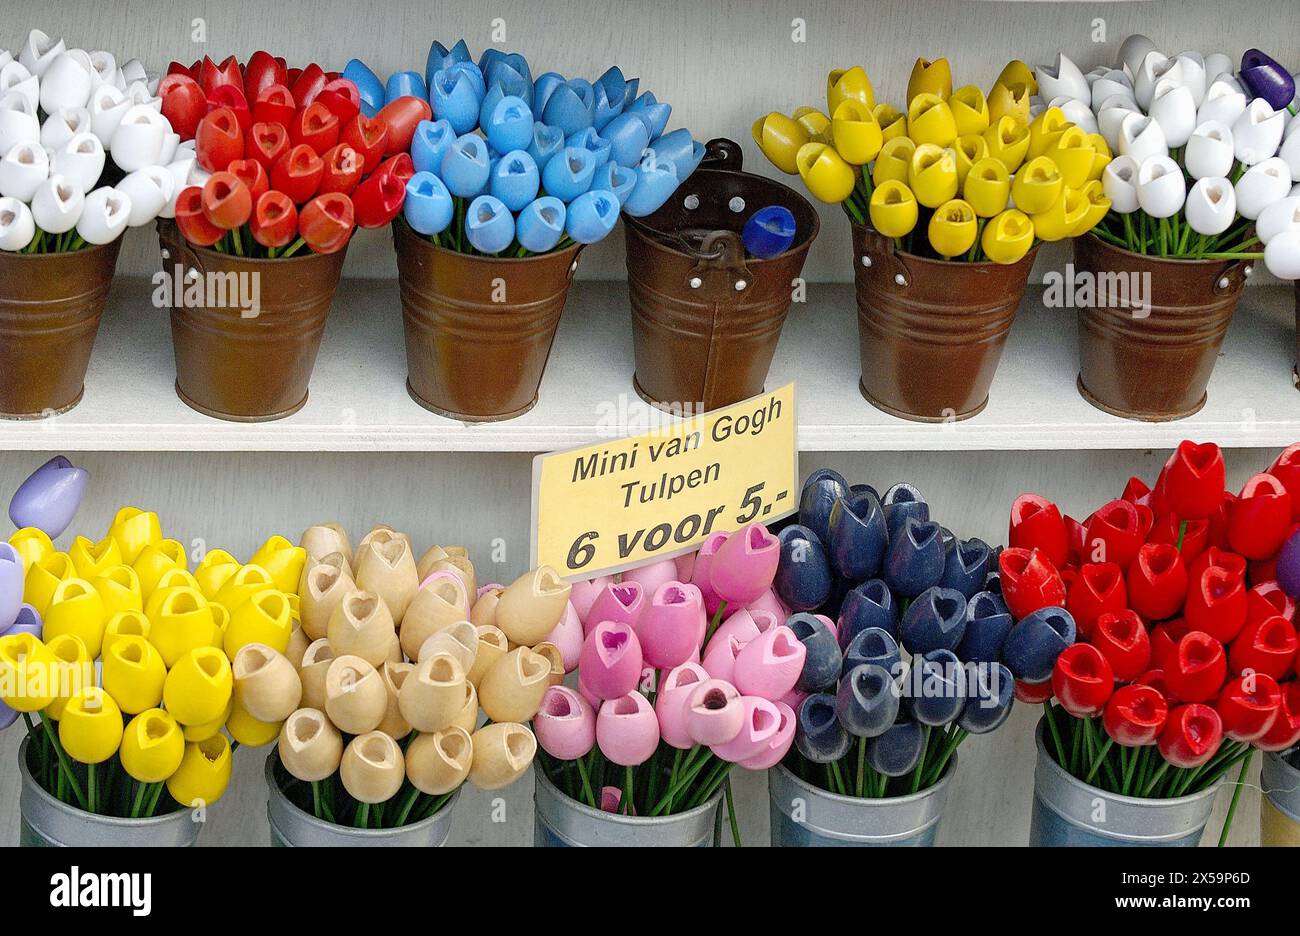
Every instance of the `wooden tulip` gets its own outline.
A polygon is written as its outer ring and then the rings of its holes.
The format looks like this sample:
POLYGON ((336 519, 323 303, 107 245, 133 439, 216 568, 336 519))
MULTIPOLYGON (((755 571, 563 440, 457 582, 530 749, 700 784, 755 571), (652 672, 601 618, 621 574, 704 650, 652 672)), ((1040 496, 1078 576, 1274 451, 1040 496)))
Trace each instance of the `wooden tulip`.
POLYGON ((377 670, 366 659, 353 655, 342 655, 334 658, 326 672, 325 687, 325 710, 336 727, 347 734, 360 735, 374 730, 381 722, 387 709, 387 690, 377 670))
POLYGON ((402 538, 395 537, 375 541, 358 555, 355 579, 358 587, 379 596, 387 605, 393 621, 401 622, 419 587, 419 581, 409 541, 402 538))
POLYGON ((151 623, 149 637, 158 649, 168 667, 174 666, 177 660, 196 647, 210 644, 213 632, 213 618, 208 602, 196 588, 178 588, 164 591, 161 606, 157 612, 147 616, 151 623))
POLYGON ((406 737, 411 732, 411 726, 401 714, 398 700, 401 687, 406 678, 416 669, 414 664, 403 662, 385 662, 379 670, 385 685, 387 696, 387 707, 383 719, 376 729, 398 740, 406 737))
POLYGON ((307 558, 305 550, 292 544, 284 536, 274 535, 267 539, 251 558, 249 563, 261 566, 270 573, 277 589, 286 593, 291 593, 298 587, 307 558))
POLYGON ((301 708, 291 714, 281 728, 278 750, 281 761, 287 772, 301 781, 313 782, 329 778, 339 767, 343 751, 342 736, 324 712, 313 708, 301 708))
POLYGON ((295 670, 301 668, 303 658, 311 640, 304 631, 301 622, 295 622, 291 631, 289 642, 285 655, 293 665, 295 670))
POLYGON ((418 734, 408 746, 405 757, 407 777, 416 788, 429 795, 441 795, 457 789, 469 775, 473 760, 473 743, 470 734, 460 727, 454 726, 432 734, 418 734))
POLYGON ((468 675, 470 681, 476 688, 486 674, 510 649, 508 639, 503 631, 492 625, 480 625, 475 628, 478 636, 478 647, 473 668, 468 675))
POLYGON ((309 561, 313 558, 321 559, 333 553, 339 553, 344 557, 347 567, 351 568, 353 557, 353 551, 347 533, 341 525, 330 522, 312 526, 305 530, 298 544, 306 551, 309 561))
POLYGON ((441 572, 448 572, 460 578, 465 587, 467 594, 471 596, 477 596, 477 578, 474 566, 467 556, 459 555, 448 555, 446 558, 439 560, 431 565, 428 575, 419 581, 424 582, 429 578, 441 572))
POLYGON ((407 609, 401 622, 400 635, 403 652, 412 660, 418 656, 419 649, 429 637, 451 624, 470 619, 470 602, 462 580, 457 576, 450 573, 442 573, 423 583, 407 609))
POLYGON ((157 587, 146 597, 144 604, 144 613, 152 619, 159 614, 167 595, 179 589, 187 589, 200 592, 197 581, 187 570, 180 568, 173 568, 164 572, 158 583, 157 587))
POLYGON ((496 613, 504 588, 492 588, 478 596, 472 607, 470 617, 471 622, 480 627, 489 626, 496 627, 496 613))
POLYGON ((522 724, 510 723, 492 723, 472 734, 473 758, 469 779, 482 790, 494 790, 507 786, 521 776, 529 767, 536 752, 536 741, 530 730, 522 724))
POLYGON ((336 656, 327 639, 321 638, 310 644, 304 653, 299 673, 302 684, 301 707, 317 709, 324 711, 326 698, 326 676, 330 665, 336 656))
POLYGON ((129 636, 137 636, 149 639, 151 628, 151 622, 142 612, 128 611, 122 611, 110 618, 105 628, 101 650, 101 655, 107 654, 118 639, 129 636))
POLYGON ((502 592, 496 611, 496 625, 502 629, 514 644, 532 646, 544 640, 559 621, 569 599, 571 585, 560 578, 556 570, 547 565, 524 574, 502 592))
POLYGON ((233 611, 259 592, 275 588, 274 580, 269 572, 260 566, 251 563, 240 568, 217 592, 213 600, 233 611))
POLYGON ((213 600, 223 585, 231 579, 241 568, 240 564, 227 550, 215 549, 206 553, 194 572, 194 576, 200 590, 207 599, 213 600))
POLYGON ((399 693, 399 706, 402 715, 414 729, 424 732, 436 732, 448 726, 463 707, 465 699, 466 673, 451 654, 436 654, 417 664, 415 671, 406 678, 399 693))
POLYGON ((472 670, 478 650, 478 630, 468 621, 462 620, 446 627, 429 637, 420 647, 415 658, 417 662, 437 653, 446 652, 455 657, 467 675, 472 670))
POLYGON ((464 702, 459 710, 452 720, 451 725, 459 727, 472 734, 479 722, 480 710, 477 691, 474 685, 466 680, 464 702))
POLYGON ((305 569, 299 593, 301 617, 305 631, 312 640, 325 636, 330 616, 346 596, 357 588, 349 568, 345 564, 343 554, 335 552, 314 564, 310 561, 305 569))
POLYGON ((382 732, 375 730, 356 736, 344 750, 339 769, 342 785, 352 797, 362 803, 376 804, 388 801, 398 792, 405 778, 405 769, 402 751, 395 740, 382 732))
POLYGON ((231 738, 242 746, 253 747, 261 747, 274 741, 279 737, 282 727, 282 721, 264 722, 255 718, 235 699, 226 720, 224 728, 231 738))
POLYGON ((282 654, 287 648, 292 626, 291 610, 286 595, 281 591, 273 589, 264 589, 257 592, 238 607, 230 609, 230 619, 224 630, 224 648, 227 656, 233 659, 242 647, 251 643, 263 643, 282 654))
POLYGON ((349 593, 333 611, 327 627, 327 637, 335 653, 357 655, 377 668, 388 658, 395 637, 393 620, 388 606, 379 595, 366 591, 356 590, 349 593))
POLYGON ((434 545, 424 552, 417 563, 418 576, 422 584, 432 573, 434 564, 449 557, 454 556, 468 558, 468 552, 464 546, 450 546, 446 547, 434 545))
POLYGON ((261 722, 276 723, 283 721, 299 707, 302 694, 302 681, 289 659, 269 646, 259 643, 251 643, 240 648, 232 664, 236 702, 251 716, 261 722))
POLYGON ((484 712, 495 722, 523 722, 529 720, 535 713, 550 682, 551 661, 526 647, 521 647, 507 653, 490 668, 478 687, 479 700, 484 712))
POLYGON ((188 569, 187 556, 184 545, 173 539, 166 539, 143 548, 132 565, 139 578, 143 597, 147 601, 157 587, 164 573, 171 569, 188 569))
POLYGON ((225 636, 230 624, 230 615, 228 610, 222 605, 212 602, 207 606, 212 622, 212 633, 211 646, 224 649, 225 641, 225 636))
POLYGON ((533 647, 533 652, 549 661, 550 669, 548 685, 558 685, 563 681, 565 674, 564 660, 560 650, 556 645, 550 642, 542 642, 533 647))
POLYGON ((128 565, 118 565, 104 570, 90 581, 100 596, 107 614, 111 616, 121 611, 143 611, 143 601, 137 574, 128 565))
POLYGON ((358 568, 363 553, 375 543, 389 541, 393 539, 400 539, 405 541, 414 553, 414 547, 409 535, 403 533, 384 523, 379 523, 374 526, 361 540, 354 554, 353 568, 358 568))

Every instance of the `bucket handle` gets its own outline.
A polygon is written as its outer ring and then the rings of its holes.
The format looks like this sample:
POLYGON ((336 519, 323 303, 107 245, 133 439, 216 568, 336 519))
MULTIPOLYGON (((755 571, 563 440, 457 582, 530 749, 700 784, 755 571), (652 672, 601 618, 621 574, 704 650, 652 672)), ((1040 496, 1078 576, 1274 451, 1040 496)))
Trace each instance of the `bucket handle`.
POLYGON ((733 231, 715 230, 705 235, 696 254, 697 262, 688 275, 687 286, 692 292, 706 289, 716 277, 710 274, 720 274, 725 281, 711 291, 726 295, 743 293, 753 285, 753 275, 745 261, 745 250, 740 235, 733 231))
POLYGON ((709 140, 705 145, 701 166, 706 168, 739 172, 743 170, 743 152, 739 144, 728 138, 719 137, 709 140))
POLYGON ((1220 295, 1231 292, 1244 286, 1247 279, 1253 271, 1253 265, 1247 260, 1238 260, 1230 263, 1215 280, 1212 290, 1215 295, 1220 295))
POLYGON ((182 275, 187 279, 190 271, 194 272, 202 279, 206 279, 206 271, 202 261, 176 227, 167 228, 166 247, 177 256, 172 257, 185 268, 182 275))
POLYGON ((893 286, 901 291, 909 288, 915 280, 905 261, 895 248, 894 239, 886 237, 869 227, 863 227, 863 237, 864 251, 858 262, 863 268, 880 267, 887 275, 893 286))

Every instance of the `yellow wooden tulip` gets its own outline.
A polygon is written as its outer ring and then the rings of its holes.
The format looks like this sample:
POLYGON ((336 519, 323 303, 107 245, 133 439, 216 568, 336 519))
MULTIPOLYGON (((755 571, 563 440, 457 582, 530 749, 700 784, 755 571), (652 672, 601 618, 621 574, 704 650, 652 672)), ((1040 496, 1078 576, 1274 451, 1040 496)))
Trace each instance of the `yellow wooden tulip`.
POLYGON ((932 208, 936 208, 953 198, 958 190, 958 177, 955 154, 952 150, 931 144, 919 144, 913 154, 909 168, 908 184, 920 204, 932 208))
POLYGON ((50 704, 55 696, 57 687, 57 660, 41 640, 26 631, 0 637, 0 698, 13 709, 20 712, 40 711, 50 704))
POLYGON ((229 703, 233 692, 233 681, 230 663, 224 653, 213 647, 199 647, 188 652, 170 669, 164 682, 163 697, 166 709, 184 725, 204 725, 221 716, 229 703))
POLYGON ((923 92, 910 99, 908 107, 908 120, 909 134, 917 145, 932 144, 942 148, 950 146, 959 134, 953 112, 945 100, 934 93, 923 92))
POLYGON ((275 589, 263 589, 252 595, 249 599, 230 611, 230 618, 224 634, 224 648, 227 656, 233 659, 242 647, 251 643, 265 644, 280 653, 287 650, 292 624, 289 603, 283 592, 275 589))
POLYGON ((960 189, 973 165, 983 159, 988 158, 988 149, 986 141, 980 135, 972 135, 957 138, 952 147, 955 155, 960 189))
POLYGON ((1093 161, 1088 174, 1088 181, 1100 180, 1106 167, 1112 159, 1112 152, 1104 137, 1099 133, 1089 133, 1086 138, 1089 145, 1093 150, 1094 154, 1093 161))
POLYGON ((917 147, 910 137, 902 136, 886 140, 872 168, 872 179, 874 186, 878 188, 885 183, 892 180, 907 184, 909 176, 912 158, 917 147))
POLYGON ((1023 60, 1013 59, 1004 66, 994 83, 1009 86, 1019 84, 1026 87, 1030 95, 1036 94, 1038 89, 1036 78, 1031 68, 1023 60))
POLYGON ((1034 230, 1032 220, 1019 209, 1008 209, 991 219, 985 227, 981 240, 982 251, 991 261, 1001 264, 1009 264, 1018 262, 1030 251, 1034 241, 1034 230))
POLYGON ((178 568, 172 568, 163 573, 152 593, 145 600, 144 607, 145 615, 154 620, 162 611, 163 604, 170 593, 179 589, 184 589, 201 594, 197 582, 191 573, 184 569, 178 568))
POLYGON ((802 106, 795 109, 793 113, 793 119, 807 132, 810 142, 819 142, 829 144, 831 140, 830 125, 830 118, 822 112, 810 106, 802 106))
POLYGON ((72 561, 78 577, 90 582, 104 571, 124 563, 122 553, 116 541, 109 535, 96 543, 82 536, 77 536, 69 549, 69 556, 72 561))
POLYGON ((207 552, 194 571, 194 577, 202 594, 209 600, 213 600, 223 585, 240 570, 240 564, 228 551, 221 549, 215 549, 207 552))
POLYGON ((1059 198, 1064 185, 1064 181, 1059 170, 1054 162, 1045 156, 1040 156, 1024 164, 1015 175, 1012 185, 1012 197, 1016 207, 1031 216, 1047 210, 1059 198))
POLYGON ((996 119, 984 135, 990 157, 995 158, 1002 162, 1009 173, 1015 173, 1024 161, 1029 145, 1029 130, 1027 124, 1008 115, 996 119))
POLYGON ((138 577, 133 569, 126 565, 119 565, 103 571, 91 581, 101 598, 106 612, 111 617, 121 611, 143 611, 143 600, 138 577))
POLYGON ((987 97, 990 125, 994 125, 1005 116, 1026 124, 1030 121, 1030 100, 1031 94, 1023 84, 1006 85, 999 83, 994 85, 987 97))
POLYGON ((191 650, 210 645, 213 633, 213 617, 207 601, 196 588, 176 588, 164 592, 161 604, 157 612, 149 619, 151 623, 149 639, 159 651, 166 665, 172 667, 191 650))
POLYGON ((140 611, 120 611, 109 618, 105 628, 101 649, 101 656, 110 652, 112 646, 118 639, 128 636, 138 636, 148 640, 151 632, 151 621, 140 611))
POLYGON ((210 642, 211 646, 224 650, 225 644, 225 637, 230 621, 230 612, 222 605, 212 602, 207 607, 211 615, 213 624, 212 638, 210 642))
POLYGON ((233 709, 233 695, 221 714, 207 722, 191 725, 182 725, 184 738, 187 743, 199 742, 207 739, 220 732, 228 720, 233 709))
POLYGON ((1048 242, 1062 240, 1073 235, 1074 230, 1081 225, 1089 210, 1089 200, 1078 190, 1064 186, 1055 200, 1044 210, 1031 216, 1034 224, 1035 234, 1039 239, 1048 242))
POLYGON ((161 656, 155 647, 142 637, 126 636, 115 640, 111 648, 105 652, 102 663, 102 679, 104 688, 126 714, 136 714, 158 706, 162 700, 167 671, 161 656))
POLYGON ((75 576, 73 564, 66 553, 56 552, 45 556, 27 567, 24 586, 24 601, 29 604, 43 617, 47 612, 55 592, 59 585, 75 576))
POLYGON ((1059 107, 1049 107, 1030 122, 1029 129, 1030 140, 1026 159, 1032 160, 1045 154, 1071 124, 1059 107))
POLYGON ((1097 154, 1088 138, 1088 134, 1076 125, 1069 125, 1049 147, 1044 155, 1056 163, 1067 188, 1081 189, 1088 180, 1097 154))
POLYGON ((32 527, 17 530, 7 541, 16 549, 23 561, 25 570, 29 570, 37 563, 57 552, 49 536, 42 530, 32 527))
POLYGON ((945 57, 931 61, 924 58, 918 58, 914 65, 909 79, 906 98, 909 103, 918 95, 924 93, 934 94, 945 100, 952 94, 952 81, 949 63, 945 57))
POLYGON ((895 179, 889 179, 878 185, 873 191, 869 205, 869 214, 872 227, 883 236, 894 238, 905 236, 913 230, 918 220, 918 204, 912 191, 902 182, 895 179))
POLYGON ((158 707, 138 713, 126 726, 121 740, 120 755, 123 767, 130 776, 142 783, 156 783, 164 781, 174 773, 181 763, 185 748, 185 742, 180 726, 170 714, 158 707))
POLYGON ((256 593, 275 588, 273 577, 265 568, 252 563, 243 566, 221 586, 212 600, 223 605, 233 612, 256 593))
POLYGON ((307 557, 306 550, 293 544, 281 535, 273 535, 256 551, 250 560, 251 564, 260 565, 270 573, 276 588, 285 593, 296 593, 307 557))
POLYGON ((883 134, 871 111, 859 101, 846 100, 835 110, 832 119, 832 136, 835 148, 844 160, 852 165, 863 166, 875 159, 883 143, 883 134))
POLYGON ((984 93, 977 86, 969 85, 955 90, 948 102, 955 121, 958 136, 981 135, 990 125, 989 107, 984 93))
POLYGON ((61 718, 70 698, 83 690, 96 684, 94 663, 81 639, 71 634, 63 634, 48 641, 45 646, 55 661, 50 669, 52 680, 52 698, 44 712, 55 721, 61 718))
POLYGON ((123 734, 122 714, 114 700, 101 688, 90 686, 84 688, 69 699, 59 721, 59 740, 69 757, 83 764, 99 764, 118 751, 123 734))
POLYGON ((187 743, 180 764, 175 772, 166 781, 168 791, 177 802, 186 807, 207 806, 217 802, 228 786, 231 774, 232 762, 230 744, 223 734, 219 733, 198 743, 187 743))
POLYGON ((1109 212, 1112 206, 1111 200, 1104 194, 1103 182, 1093 180, 1086 183, 1080 194, 1088 203, 1087 211, 1069 236, 1074 237, 1080 236, 1095 227, 1109 212))
POLYGON ((832 115, 844 101, 849 100, 864 105, 868 111, 876 106, 874 91, 866 71, 861 66, 855 66, 848 69, 834 69, 829 72, 827 80, 827 98, 828 110, 832 115))
POLYGON ((42 634, 46 642, 61 634, 73 634, 81 639, 92 659, 100 655, 104 630, 108 617, 102 599, 91 583, 76 577, 60 583, 54 594, 44 618, 42 634))
POLYGON ((973 208, 977 216, 984 218, 992 218, 1007 208, 1011 187, 1009 174, 1001 161, 991 157, 987 157, 976 162, 964 180, 962 192, 963 197, 973 208))
POLYGON ((224 726, 233 740, 244 746, 251 747, 261 747, 274 741, 280 736, 282 721, 264 722, 254 718, 236 698, 232 703, 230 713, 224 726))
POLYGON ((146 602, 153 593, 165 573, 172 569, 188 570, 188 559, 183 544, 173 539, 166 539, 148 545, 143 548, 132 565, 139 577, 143 596, 146 602))
POLYGON ((134 564, 143 550, 148 546, 161 542, 163 538, 160 522, 156 513, 144 511, 136 507, 126 506, 118 511, 108 533, 116 541, 122 556, 122 563, 134 564))
POLYGON ((754 122, 751 129, 754 140, 768 160, 781 171, 791 175, 797 175, 798 169, 795 158, 800 147, 809 141, 808 131, 800 124, 788 116, 779 112, 772 112, 754 122))
POLYGON ((885 141, 907 136, 908 131, 906 114, 885 103, 880 103, 871 111, 882 130, 882 136, 885 141))
POLYGON ((974 210, 967 202, 959 199, 952 199, 939 206, 931 217, 928 228, 928 237, 933 248, 942 256, 949 258, 968 252, 974 244, 978 231, 978 227, 974 210))

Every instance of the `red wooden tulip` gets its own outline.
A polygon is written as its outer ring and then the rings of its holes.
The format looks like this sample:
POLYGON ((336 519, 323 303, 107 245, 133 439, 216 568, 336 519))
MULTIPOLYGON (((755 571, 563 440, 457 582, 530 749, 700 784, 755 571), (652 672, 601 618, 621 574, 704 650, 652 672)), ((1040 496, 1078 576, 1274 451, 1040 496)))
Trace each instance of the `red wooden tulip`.
POLYGON ((292 121, 297 111, 297 106, 289 89, 282 85, 272 85, 263 89, 253 103, 252 112, 254 123, 279 124, 287 128, 292 121))
POLYGON ((250 101, 256 101, 259 95, 264 89, 273 85, 285 85, 287 81, 287 70, 283 62, 265 51, 258 50, 250 57, 244 69, 243 84, 245 96, 250 101))
POLYGON ((1278 614, 1246 625, 1230 646, 1229 661, 1233 672, 1245 672, 1251 670, 1271 676, 1279 681, 1293 671, 1297 653, 1300 649, 1300 640, 1292 623, 1278 614))
POLYGON ((1183 636, 1178 643, 1175 653, 1163 665, 1166 685, 1172 697, 1183 702, 1203 702, 1214 699, 1222 688, 1228 672, 1228 660, 1222 643, 1205 633, 1198 631, 1193 631, 1183 636))
POLYGON ((1210 567, 1205 570, 1198 580, 1191 581, 1184 607, 1184 617, 1190 630, 1205 632, 1220 642, 1226 643, 1234 639, 1245 624, 1247 599, 1244 581, 1240 575, 1221 568, 1210 567))
POLYGON ((202 202, 204 214, 213 225, 224 230, 231 230, 242 226, 248 221, 252 211, 252 199, 248 187, 233 173, 227 171, 215 173, 209 177, 202 189, 202 202))
POLYGON ((231 85, 242 89, 243 80, 238 61, 233 55, 228 57, 218 65, 209 57, 205 56, 198 68, 197 78, 206 97, 211 98, 216 89, 224 85, 231 85))
POLYGON ((272 188, 284 192, 297 204, 303 204, 316 194, 324 174, 324 163, 311 147, 305 144, 301 144, 290 149, 271 169, 271 180, 272 188))
POLYGON ((157 93, 162 102, 161 107, 162 113, 183 141, 193 139, 200 121, 207 112, 205 98, 201 87, 189 74, 181 72, 167 75, 159 82, 157 93))
POLYGON ((1158 740, 1158 748, 1162 757, 1174 767, 1189 768, 1199 767, 1209 761, 1218 750, 1222 741, 1223 733, 1221 720, 1215 709, 1205 704, 1189 704, 1176 707, 1169 714, 1165 727, 1158 740))
POLYGON ((1150 685, 1140 684, 1125 685, 1116 690, 1106 705, 1103 717, 1103 724, 1109 736, 1119 744, 1130 747, 1154 745, 1166 723, 1169 709, 1167 701, 1159 690, 1150 685))
POLYGON ((1121 499, 1137 504, 1143 504, 1154 509, 1152 502, 1152 489, 1141 479, 1135 476, 1129 478, 1121 495, 1121 499))
POLYGON ((1036 705, 1042 704, 1052 698, 1054 689, 1050 678, 1036 683, 1017 679, 1014 684, 1014 692, 1016 700, 1025 704, 1036 705))
POLYGON ((1294 443, 1281 453, 1270 467, 1268 473, 1279 479, 1291 496, 1292 512, 1292 521, 1300 521, 1300 443, 1294 443))
POLYGON ((1247 564, 1245 559, 1239 555, 1217 546, 1210 546, 1188 565, 1188 572, 1189 584, 1199 582, 1205 570, 1212 567, 1222 569, 1238 577, 1245 578, 1247 571, 1247 564))
POLYGON ((199 123, 195 137, 197 163, 209 172, 223 172, 231 161, 242 158, 244 154, 244 141, 236 114, 230 108, 221 108, 206 115, 199 123))
POLYGON ((1067 534, 1070 565, 1081 565, 1090 561, 1085 555, 1085 551, 1087 535, 1084 526, 1067 514, 1064 518, 1067 534))
POLYGON ((340 125, 344 125, 355 117, 360 111, 360 93, 355 83, 345 78, 334 78, 329 81, 317 96, 316 101, 324 105, 338 118, 340 125))
POLYGON ((1113 563, 1091 563, 1081 566, 1069 586, 1066 607, 1075 619, 1080 636, 1086 638, 1091 634, 1099 617, 1104 613, 1121 611, 1128 607, 1128 597, 1123 573, 1119 566, 1113 563))
POLYGON ((1282 691, 1275 679, 1263 673, 1251 673, 1232 678, 1224 687, 1214 705, 1221 719, 1225 736, 1233 740, 1251 743, 1264 736, 1276 720, 1282 705, 1282 691))
POLYGON ((1085 541, 1084 550, 1085 562, 1113 562, 1126 569, 1135 557, 1145 539, 1142 518, 1136 505, 1122 500, 1115 500, 1101 506, 1085 523, 1085 541))
POLYGON ((1115 678, 1122 682, 1128 682, 1145 672, 1151 661, 1152 649, 1149 635, 1142 620, 1134 610, 1126 610, 1116 613, 1104 613, 1098 620, 1091 641, 1111 665, 1115 678))
POLYGON ((269 190, 269 176, 261 163, 254 159, 244 159, 234 161, 230 164, 227 171, 241 181, 248 189, 252 202, 256 203, 260 196, 269 190))
POLYGON ((297 112, 289 127, 291 140, 295 145, 304 144, 309 146, 319 155, 326 153, 338 142, 340 127, 338 118, 323 104, 316 102, 297 112))
POLYGON ((1182 543, 1179 551, 1185 564, 1194 561, 1209 545, 1210 522, 1204 518, 1187 521, 1180 520, 1175 514, 1167 513, 1155 520, 1147 538, 1148 542, 1176 545, 1181 535, 1182 543))
POLYGON ((1175 616, 1182 608, 1187 594, 1188 582, 1187 574, 1181 554, 1173 545, 1161 543, 1147 543, 1140 548, 1137 556, 1127 569, 1127 589, 1129 604, 1138 613, 1151 620, 1162 620, 1175 616))
POLYGON ((1090 717, 1101 712, 1114 689, 1115 678, 1111 665, 1096 646, 1085 643, 1076 643, 1067 647, 1058 657, 1053 670, 1052 679, 1053 693, 1066 711, 1077 717, 1090 717))
POLYGON ((1016 498, 1012 505, 1008 541, 1009 546, 1030 549, 1037 547, 1060 569, 1069 562, 1069 549, 1068 536, 1064 520, 1057 506, 1039 495, 1026 493, 1016 498))
POLYGON ((1225 484, 1225 466, 1221 450, 1213 443, 1198 444, 1185 440, 1178 447, 1165 475, 1165 498, 1169 509, 1181 517, 1191 519, 1210 517, 1221 506, 1225 484))
POLYGON ((1259 560, 1273 556, 1280 548, 1292 523, 1292 508, 1291 497, 1282 481, 1270 474, 1257 474, 1248 480, 1237 499, 1228 506, 1228 543, 1233 550, 1249 559, 1259 560))
POLYGON ((255 123, 251 129, 246 141, 246 156, 257 161, 268 171, 280 161, 291 148, 288 131, 281 123, 255 123))
POLYGON ((241 87, 233 85, 220 85, 207 99, 208 113, 221 108, 229 108, 236 116, 241 132, 246 134, 253 122, 251 112, 241 87))
POLYGON ((432 118, 432 110, 428 101, 414 96, 403 96, 386 104, 375 116, 389 128, 385 154, 389 156, 409 151, 413 137, 419 123, 432 118))
POLYGON ((1300 743, 1300 682, 1293 680, 1281 685, 1282 698, 1277 718, 1266 734, 1255 742, 1255 746, 1264 751, 1284 751, 1300 743))
POLYGON ((169 63, 164 76, 169 76, 175 74, 181 74, 186 75, 197 81, 198 75, 198 62, 188 66, 174 60, 169 63))
POLYGON ((354 228, 354 212, 351 200, 341 193, 328 193, 314 198, 304 206, 299 217, 299 234, 314 252, 326 254, 337 252, 346 246, 354 228))
POLYGON ((180 233, 187 241, 198 246, 207 247, 213 245, 224 236, 225 231, 210 222, 203 211, 203 191, 201 187, 192 186, 183 190, 177 200, 175 218, 180 233))
POLYGON ((256 202, 249 224, 252 237, 259 243, 268 248, 277 248, 286 246, 297 237, 299 222, 297 209, 292 200, 282 192, 272 190, 264 193, 256 202))
POLYGON ((381 227, 391 222, 401 210, 405 196, 405 183, 391 172, 385 172, 382 167, 362 182, 353 193, 353 199, 357 226, 370 229, 381 227))
POLYGON ((363 157, 354 149, 346 143, 339 143, 323 156, 324 172, 319 189, 320 193, 339 192, 350 195, 360 182, 363 174, 363 157))
POLYGON ((302 69, 300 74, 290 82, 290 88, 298 108, 304 108, 310 105, 328 82, 328 78, 319 65, 312 63, 302 69))
POLYGON ((1285 593, 1275 580, 1268 580, 1255 585, 1247 594, 1247 624, 1272 616, 1278 615, 1294 623, 1296 602, 1285 593))
POLYGON ((1043 607, 1064 607, 1066 599, 1065 587, 1059 571, 1043 553, 1037 549, 1007 548, 999 554, 999 567, 1003 596, 1012 614, 1018 619, 1023 618, 1043 607))
POLYGON ((344 125, 340 135, 340 141, 346 143, 363 156, 364 173, 368 174, 376 169, 383 160, 388 145, 388 127, 384 121, 359 114, 344 125))
POLYGON ((1183 637, 1190 632, 1183 619, 1176 619, 1156 625, 1149 633, 1152 646, 1152 666, 1162 670, 1168 667, 1175 656, 1177 646, 1183 637))

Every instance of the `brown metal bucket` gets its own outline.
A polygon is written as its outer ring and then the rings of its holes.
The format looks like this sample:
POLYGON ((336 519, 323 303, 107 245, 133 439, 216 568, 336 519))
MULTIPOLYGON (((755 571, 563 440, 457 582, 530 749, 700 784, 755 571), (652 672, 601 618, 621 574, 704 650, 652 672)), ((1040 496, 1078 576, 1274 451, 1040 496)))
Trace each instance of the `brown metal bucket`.
POLYGON ((896 251, 893 240, 855 223, 852 229, 862 371, 860 391, 871 404, 892 415, 920 422, 943 422, 969 418, 981 412, 988 402, 989 390, 1037 252, 1036 247, 1015 264, 953 262, 926 258, 896 251))
POLYGON ((176 392, 184 403, 205 415, 236 422, 271 421, 289 416, 303 408, 329 310, 341 275, 346 249, 333 254, 310 253, 285 259, 246 259, 185 243, 173 221, 159 221, 158 230, 172 300, 197 275, 205 283, 224 276, 226 298, 206 306, 206 300, 221 298, 215 291, 200 302, 171 301, 171 321, 177 373, 176 392), (251 289, 252 277, 257 277, 260 311, 250 316, 233 287, 241 278, 251 289))
POLYGON ((536 404, 538 391, 582 247, 576 244, 555 252, 524 258, 497 258, 464 254, 437 247, 401 221, 393 225, 408 363, 408 392, 417 403, 436 413, 464 421, 499 421, 523 415, 536 404))
POLYGON ((0 419, 36 419, 65 412, 80 402, 88 365, 121 246, 121 237, 108 244, 68 253, 26 255, 0 251, 0 419))
POLYGON ((1078 309, 1080 361, 1078 390, 1089 403, 1109 413, 1131 419, 1158 422, 1179 419, 1196 413, 1205 404, 1207 384, 1246 280, 1246 261, 1164 259, 1142 255, 1107 243, 1092 235, 1074 240, 1075 274, 1090 273, 1097 284, 1104 275, 1136 276, 1149 283, 1150 314, 1138 313, 1110 290, 1098 288, 1096 305, 1078 309))
POLYGON ((1293 368, 1293 381, 1298 389, 1300 389, 1300 279, 1294 284, 1296 304, 1295 310, 1296 320, 1296 362, 1293 368))
POLYGON ((770 179, 741 171, 741 149, 729 139, 709 142, 704 162, 659 210, 641 219, 624 215, 635 362, 635 388, 649 403, 685 412, 724 406, 761 393, 808 250, 819 229, 818 215, 806 199, 788 187, 770 179), (755 210, 774 205, 785 206, 795 217, 797 237, 791 249, 770 261, 746 258, 740 235, 745 222, 755 210))

